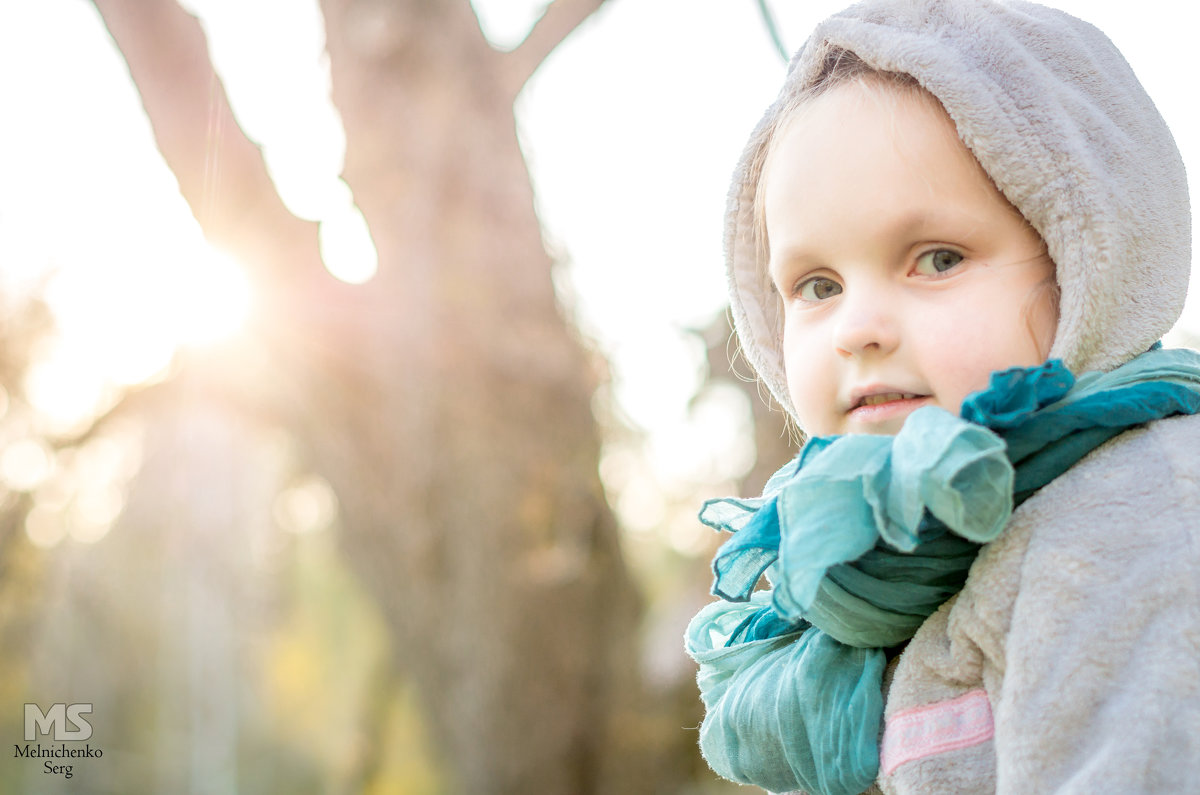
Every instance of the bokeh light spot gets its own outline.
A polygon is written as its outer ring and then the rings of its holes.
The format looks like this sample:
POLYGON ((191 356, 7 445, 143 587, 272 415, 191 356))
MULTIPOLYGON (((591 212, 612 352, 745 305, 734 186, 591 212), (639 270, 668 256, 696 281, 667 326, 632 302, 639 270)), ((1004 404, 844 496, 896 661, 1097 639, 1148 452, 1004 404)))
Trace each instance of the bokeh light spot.
POLYGON ((92 543, 104 537, 108 532, 124 506, 124 497, 121 490, 112 485, 98 486, 86 486, 75 498, 71 517, 70 534, 73 539, 86 543, 92 543))
POLYGON ((63 513, 44 506, 34 506, 26 516, 24 526, 26 535, 35 546, 45 549, 51 548, 59 543, 66 535, 66 528, 63 513))
POLYGON ((51 474, 53 467, 53 456, 44 443, 35 439, 23 439, 9 444, 0 455, 0 477, 7 486, 15 491, 30 491, 38 487, 51 474))
POLYGON ((272 513, 278 525, 289 532, 300 534, 312 533, 330 527, 337 514, 337 500, 332 488, 323 478, 314 475, 303 478, 281 492, 274 502, 272 513))

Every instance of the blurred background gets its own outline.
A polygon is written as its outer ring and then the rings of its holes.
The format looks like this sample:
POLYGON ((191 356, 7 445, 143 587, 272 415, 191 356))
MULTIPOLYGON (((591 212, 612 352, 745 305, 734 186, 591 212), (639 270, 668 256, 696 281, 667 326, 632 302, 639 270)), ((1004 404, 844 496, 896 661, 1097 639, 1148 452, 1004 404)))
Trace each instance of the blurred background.
MULTIPOLYGON (((710 599, 708 559, 720 540, 693 518, 704 498, 754 491, 794 451, 729 339, 720 237, 726 182, 746 137, 783 79, 784 58, 838 2, 702 0, 0 0, 0 745, 24 745, 24 704, 91 703, 87 743, 40 743, 101 749, 101 759, 50 760, 74 770, 49 772, 41 760, 0 755, 0 793, 725 793, 740 789, 714 779, 695 750, 701 707, 680 636, 690 616, 710 599)), ((1120 46, 1171 125, 1194 177, 1200 167, 1200 123, 1187 79, 1195 9, 1164 0, 1127 3, 1066 0, 1055 4, 1100 25, 1120 46)), ((1173 341, 1194 340, 1200 305, 1192 300, 1173 341)))

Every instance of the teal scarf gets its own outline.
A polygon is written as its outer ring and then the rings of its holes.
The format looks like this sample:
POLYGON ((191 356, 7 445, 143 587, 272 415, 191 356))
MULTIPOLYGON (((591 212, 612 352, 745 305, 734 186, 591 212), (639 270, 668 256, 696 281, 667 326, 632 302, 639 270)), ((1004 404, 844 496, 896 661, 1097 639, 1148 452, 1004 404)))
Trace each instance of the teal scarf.
POLYGON ((911 413, 896 437, 855 435, 816 438, 769 480, 760 499, 712 499, 701 509, 701 522, 734 534, 714 558, 715 594, 723 599, 702 609, 687 628, 687 651, 700 665, 698 680, 707 715, 700 729, 700 747, 713 770, 728 779, 778 792, 802 789, 817 795, 855 795, 870 786, 878 772, 878 741, 883 711, 881 684, 887 649, 907 641, 928 616, 961 589, 981 545, 1000 536, 1014 508, 1098 446, 1131 427, 1168 416, 1200 413, 1200 354, 1156 347, 1108 373, 1089 372, 1076 379, 1059 361, 994 373, 988 388, 965 399, 960 418, 932 406, 911 413), (764 571, 772 583, 772 590, 752 592, 764 571))

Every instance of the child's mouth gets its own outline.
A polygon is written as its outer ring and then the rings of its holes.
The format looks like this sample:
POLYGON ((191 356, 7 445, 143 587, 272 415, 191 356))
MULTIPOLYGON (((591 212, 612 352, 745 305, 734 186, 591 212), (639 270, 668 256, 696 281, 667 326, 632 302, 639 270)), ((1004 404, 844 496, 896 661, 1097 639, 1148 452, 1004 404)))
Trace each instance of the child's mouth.
POLYGON ((924 396, 911 393, 891 392, 865 396, 859 399, 852 409, 856 409, 863 406, 875 406, 896 401, 916 399, 924 396))
POLYGON ((932 398, 928 395, 904 392, 881 392, 863 396, 857 399, 848 412, 849 417, 859 423, 866 425, 878 424, 905 417, 917 408, 928 403, 932 398))

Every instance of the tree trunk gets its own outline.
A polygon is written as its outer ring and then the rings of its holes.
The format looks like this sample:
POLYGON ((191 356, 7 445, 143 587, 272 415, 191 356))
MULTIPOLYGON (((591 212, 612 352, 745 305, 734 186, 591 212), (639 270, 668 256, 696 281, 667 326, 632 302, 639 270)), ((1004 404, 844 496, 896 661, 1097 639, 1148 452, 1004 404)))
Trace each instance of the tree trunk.
POLYGON ((457 792, 544 793, 634 792, 649 786, 620 774, 641 766, 614 757, 616 703, 633 692, 637 604, 597 476, 598 441, 589 405, 596 378, 576 337, 560 315, 511 110, 515 94, 560 32, 600 3, 556 2, 523 48, 505 55, 488 47, 467 2, 328 0, 323 3, 334 92, 347 134, 346 177, 367 220, 379 254, 379 274, 364 286, 342 286, 315 268, 315 237, 304 223, 281 213, 259 157, 231 123, 222 126, 221 180, 194 180, 213 154, 194 124, 197 102, 209 103, 208 121, 229 113, 194 20, 167 0, 94 0, 131 69, 165 157, 208 235, 254 269, 271 300, 256 324, 257 343, 269 355, 259 383, 227 384, 274 417, 284 417, 341 500, 343 551, 381 607, 394 634, 398 662, 417 685, 432 733, 457 792), (184 89, 208 84, 207 94, 184 89))

